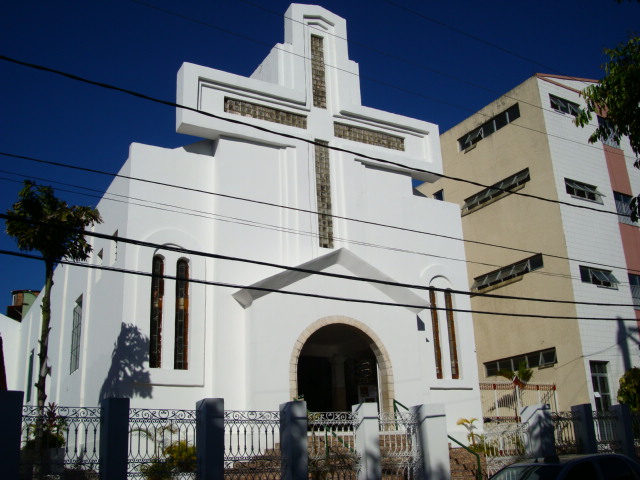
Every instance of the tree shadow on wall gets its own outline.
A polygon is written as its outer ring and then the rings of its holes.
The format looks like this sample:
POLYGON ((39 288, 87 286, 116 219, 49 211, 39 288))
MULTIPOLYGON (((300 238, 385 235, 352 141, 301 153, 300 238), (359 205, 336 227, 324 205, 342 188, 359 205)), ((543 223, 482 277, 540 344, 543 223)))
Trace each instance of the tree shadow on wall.
POLYGON ((132 398, 136 396, 147 398, 152 398, 152 388, 150 384, 150 372, 144 368, 144 364, 148 361, 149 339, 141 333, 140 329, 134 325, 122 322, 121 331, 115 343, 110 366, 107 376, 100 390, 99 399, 112 398, 132 398))

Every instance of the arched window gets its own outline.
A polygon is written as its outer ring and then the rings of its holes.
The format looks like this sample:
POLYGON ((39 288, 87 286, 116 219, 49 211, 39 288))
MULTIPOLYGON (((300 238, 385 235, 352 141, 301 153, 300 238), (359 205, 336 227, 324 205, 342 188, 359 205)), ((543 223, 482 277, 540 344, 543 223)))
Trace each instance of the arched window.
POLYGON ((162 332, 162 311, 164 292, 164 258, 158 254, 153 257, 152 272, 151 299, 150 318, 150 333, 149 364, 150 368, 161 368, 162 332))
POLYGON ((435 359, 436 372, 438 380, 443 378, 442 363, 442 355, 440 342, 439 323, 436 301, 436 295, 434 289, 429 289, 429 296, 431 308, 431 315, 433 335, 433 340, 435 359))
POLYGON ((445 304, 447 320, 447 326, 449 342, 449 347, 451 367, 451 374, 453 379, 459 379, 459 371, 456 336, 451 291, 447 290, 445 293, 445 304))
POLYGON ((188 370, 188 308, 189 294, 188 290, 189 282, 189 267, 187 259, 181 259, 177 261, 176 284, 175 323, 174 369, 188 370))

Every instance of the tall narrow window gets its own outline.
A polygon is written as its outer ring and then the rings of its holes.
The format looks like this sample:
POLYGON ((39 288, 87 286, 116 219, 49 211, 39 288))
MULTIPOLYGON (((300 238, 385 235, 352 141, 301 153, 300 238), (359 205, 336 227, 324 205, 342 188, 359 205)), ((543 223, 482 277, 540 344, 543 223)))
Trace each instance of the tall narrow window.
POLYGON ((73 310, 72 330, 70 364, 70 373, 75 372, 79 367, 80 341, 81 335, 82 313, 82 295, 76 300, 76 304, 73 310))
POLYGON ((153 257, 152 272, 151 301, 150 316, 150 337, 149 364, 150 368, 161 368, 162 337, 162 320, 163 308, 164 286, 164 258, 158 254, 153 257))
POLYGON ((315 141, 322 145, 315 145, 315 160, 317 201, 319 240, 320 247, 329 248, 333 248, 333 232, 330 173, 329 150, 327 146, 328 142, 320 140, 315 141))
POLYGON ((26 401, 28 404, 31 400, 31 397, 33 377, 34 354, 33 348, 30 353, 28 365, 27 381, 26 390, 26 401))
POLYGON ((607 370, 607 362, 599 361, 590 361, 590 366, 593 390, 595 399, 596 409, 599 412, 607 412, 611 404, 611 396, 608 379, 607 370))
POLYGON ((434 350, 435 358, 436 374, 438 379, 443 379, 442 364, 442 355, 440 342, 440 338, 437 307, 436 302, 436 296, 435 292, 432 288, 429 292, 429 296, 431 307, 431 315, 433 335, 434 350))
POLYGON ((174 369, 188 370, 188 304, 189 296, 188 292, 189 280, 189 268, 187 259, 180 259, 177 263, 176 288, 175 332, 174 369))
POLYGON ((324 57, 324 51, 323 38, 316 35, 311 35, 311 54, 313 105, 315 107, 326 109, 326 83, 324 57))
POLYGON ((445 304, 446 310, 449 345, 451 369, 452 378, 457 379, 459 378, 459 370, 457 348, 456 336, 451 292, 448 289, 445 293, 445 304))

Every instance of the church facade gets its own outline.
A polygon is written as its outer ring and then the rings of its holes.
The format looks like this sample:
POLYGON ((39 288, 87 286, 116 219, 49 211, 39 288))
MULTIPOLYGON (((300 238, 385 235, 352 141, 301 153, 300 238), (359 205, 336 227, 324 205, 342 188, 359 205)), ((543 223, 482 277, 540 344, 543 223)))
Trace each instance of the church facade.
MULTIPOLYGON (((137 408, 190 408, 204 397, 223 397, 227 408, 241 410, 275 410, 281 402, 304 397, 311 411, 341 411, 363 401, 378 401, 380 410, 391 411, 395 400, 405 405, 445 403, 450 431, 464 437, 456 422, 460 418, 481 417, 473 328, 468 297, 451 292, 468 288, 459 206, 417 195, 412 182, 431 182, 443 170, 437 125, 361 106, 358 65, 348 58, 346 21, 321 7, 293 4, 285 14, 285 37, 249 78, 188 63, 178 73, 178 132, 203 138, 197 143, 173 150, 133 143, 129 157, 98 205, 104 220, 91 239, 94 251, 87 266, 59 265, 55 275, 48 400, 64 405, 94 405, 107 396, 128 396, 137 408)), ((32 403, 40 322, 39 308, 32 308, 21 324, 19 347, 13 355, 16 385, 32 403)))

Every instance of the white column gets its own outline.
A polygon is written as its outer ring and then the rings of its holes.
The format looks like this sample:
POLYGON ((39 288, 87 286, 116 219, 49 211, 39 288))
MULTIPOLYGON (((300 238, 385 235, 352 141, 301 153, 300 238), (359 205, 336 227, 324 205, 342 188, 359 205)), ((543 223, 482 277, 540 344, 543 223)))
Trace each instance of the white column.
POLYGON ((380 457, 379 432, 378 412, 376 403, 363 403, 352 407, 352 411, 356 414, 355 444, 357 453, 360 455, 360 470, 358 476, 358 480, 380 480, 382 476, 380 457))
POLYGON ((451 479, 448 437, 446 422, 445 408, 443 404, 424 404, 411 407, 411 411, 417 418, 418 440, 423 459, 422 466, 419 478, 423 480, 447 480, 451 479))

